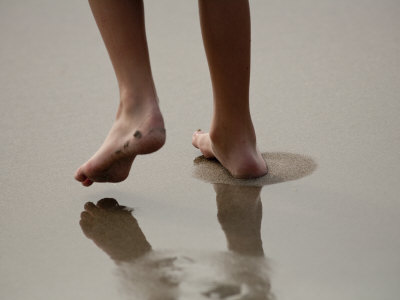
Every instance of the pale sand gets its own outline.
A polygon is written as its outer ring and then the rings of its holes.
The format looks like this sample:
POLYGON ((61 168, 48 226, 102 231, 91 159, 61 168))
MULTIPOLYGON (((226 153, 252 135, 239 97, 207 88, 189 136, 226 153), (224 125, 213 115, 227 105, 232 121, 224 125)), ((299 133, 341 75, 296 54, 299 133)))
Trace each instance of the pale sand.
POLYGON ((197 157, 194 161, 193 175, 197 178, 210 183, 218 183, 234 185, 249 186, 261 186, 299 179, 309 175, 316 169, 317 165, 312 158, 307 156, 298 154, 281 152, 262 153, 262 155, 268 166, 269 170, 267 175, 254 179, 237 179, 231 176, 229 172, 215 159, 207 159, 203 156, 197 157))
MULTIPOLYGON (((146 21, 153 72, 167 129, 167 144, 157 153, 137 158, 128 179, 120 184, 95 184, 87 190, 73 180, 74 171, 97 150, 113 122, 118 103, 118 92, 114 73, 87 2, 80 0, 1 0, 0 5, 0 170, 0 299, 20 300, 121 299, 113 261, 83 235, 78 223, 85 202, 111 197, 132 208, 154 249, 227 252, 227 243, 218 220, 217 197, 212 185, 193 177, 193 159, 201 153, 190 144, 194 129, 208 127, 212 114, 212 91, 199 26, 197 1, 183 0, 169 1, 145 0, 146 21)), ((278 300, 355 300, 397 299, 400 294, 400 231, 400 154, 400 75, 400 1, 388 0, 288 0, 276 1, 252 0, 252 45, 251 110, 260 149, 271 152, 283 151, 309 155, 319 167, 309 176, 275 185, 264 186, 260 192, 262 208, 261 236, 266 257, 271 261, 271 290, 278 300)), ((285 165, 274 167, 275 161, 270 161, 271 173, 284 180, 306 175, 287 164, 292 158, 284 156, 285 165)), ((225 185, 236 192, 238 186, 225 185)))

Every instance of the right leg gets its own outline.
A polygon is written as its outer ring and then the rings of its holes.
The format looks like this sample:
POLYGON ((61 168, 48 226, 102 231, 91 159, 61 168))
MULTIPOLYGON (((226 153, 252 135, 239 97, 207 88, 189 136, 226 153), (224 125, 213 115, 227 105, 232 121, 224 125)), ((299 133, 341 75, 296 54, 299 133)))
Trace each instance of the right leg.
POLYGON ((118 81, 120 96, 120 103, 115 122, 103 144, 90 160, 81 166, 75 174, 75 178, 87 187, 94 182, 118 182, 124 180, 128 175, 134 159, 137 154, 146 154, 158 150, 165 143, 165 132, 163 119, 160 110, 151 71, 145 29, 143 0, 89 0, 90 6, 107 49, 118 81))

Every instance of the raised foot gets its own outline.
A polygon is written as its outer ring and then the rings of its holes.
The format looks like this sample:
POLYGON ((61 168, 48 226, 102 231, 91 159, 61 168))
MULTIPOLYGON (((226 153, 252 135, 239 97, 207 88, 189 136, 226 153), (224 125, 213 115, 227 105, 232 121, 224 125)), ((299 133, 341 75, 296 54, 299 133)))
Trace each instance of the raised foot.
POLYGON ((205 158, 216 158, 230 173, 233 177, 241 179, 247 179, 260 177, 265 175, 269 172, 266 164, 255 144, 239 137, 231 138, 227 137, 220 139, 216 138, 212 139, 209 133, 205 133, 199 130, 192 135, 192 144, 201 151, 205 158))
POLYGON ((119 182, 124 180, 128 177, 131 167, 136 155, 152 153, 160 149, 165 144, 166 135, 163 118, 157 106, 146 113, 135 114, 125 113, 121 113, 114 124, 100 149, 84 164, 76 171, 75 179, 79 181, 85 186, 89 186, 94 182, 119 182))

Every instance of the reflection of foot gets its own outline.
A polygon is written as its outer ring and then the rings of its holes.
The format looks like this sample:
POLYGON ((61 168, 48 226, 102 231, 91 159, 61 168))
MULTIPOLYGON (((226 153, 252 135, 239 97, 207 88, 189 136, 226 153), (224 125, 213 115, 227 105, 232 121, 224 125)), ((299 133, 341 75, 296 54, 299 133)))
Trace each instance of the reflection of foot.
POLYGON ((106 198, 101 200, 95 205, 91 202, 85 203, 85 210, 81 214, 80 224, 83 231, 86 236, 94 241, 98 247, 105 251, 111 258, 117 261, 128 261, 143 255, 151 249, 150 245, 147 241, 136 220, 130 212, 121 207, 115 199, 106 198))
POLYGON ((163 119, 157 103, 157 101, 148 101, 143 105, 136 105, 136 107, 131 109, 121 105, 116 120, 103 144, 97 152, 84 164, 78 169, 75 175, 75 179, 83 183, 83 185, 88 186, 95 182, 119 182, 125 180, 129 174, 131 166, 136 155, 141 154, 147 154, 156 151, 163 146, 166 137, 163 119))
POLYGON ((261 187, 241 186, 236 186, 224 184, 214 184, 214 189, 216 192, 216 196, 218 211, 218 219, 225 234, 228 244, 230 250, 241 254, 255 256, 261 256, 264 254, 262 244, 260 228, 261 228, 262 210, 262 205, 260 197, 261 187))
POLYGON ((238 285, 220 284, 208 291, 203 293, 203 295, 207 296, 208 298, 215 299, 227 299, 235 295, 239 295, 241 291, 241 287, 238 285))
POLYGON ((193 134, 192 143, 196 148, 199 148, 203 155, 207 158, 215 158, 236 178, 255 178, 267 174, 267 168, 266 164, 254 142, 255 138, 248 138, 245 136, 242 137, 238 135, 233 136, 204 133, 200 129, 193 134))

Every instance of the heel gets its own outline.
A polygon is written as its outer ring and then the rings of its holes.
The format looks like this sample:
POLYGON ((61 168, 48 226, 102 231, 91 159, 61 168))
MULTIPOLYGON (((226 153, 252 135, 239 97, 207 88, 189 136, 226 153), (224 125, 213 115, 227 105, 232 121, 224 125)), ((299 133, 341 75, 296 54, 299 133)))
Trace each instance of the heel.
POLYGON ((134 146, 134 152, 137 154, 148 154, 154 152, 158 150, 165 144, 166 136, 166 132, 164 128, 153 128, 146 134, 142 134, 138 129, 133 136, 135 148, 134 146))

